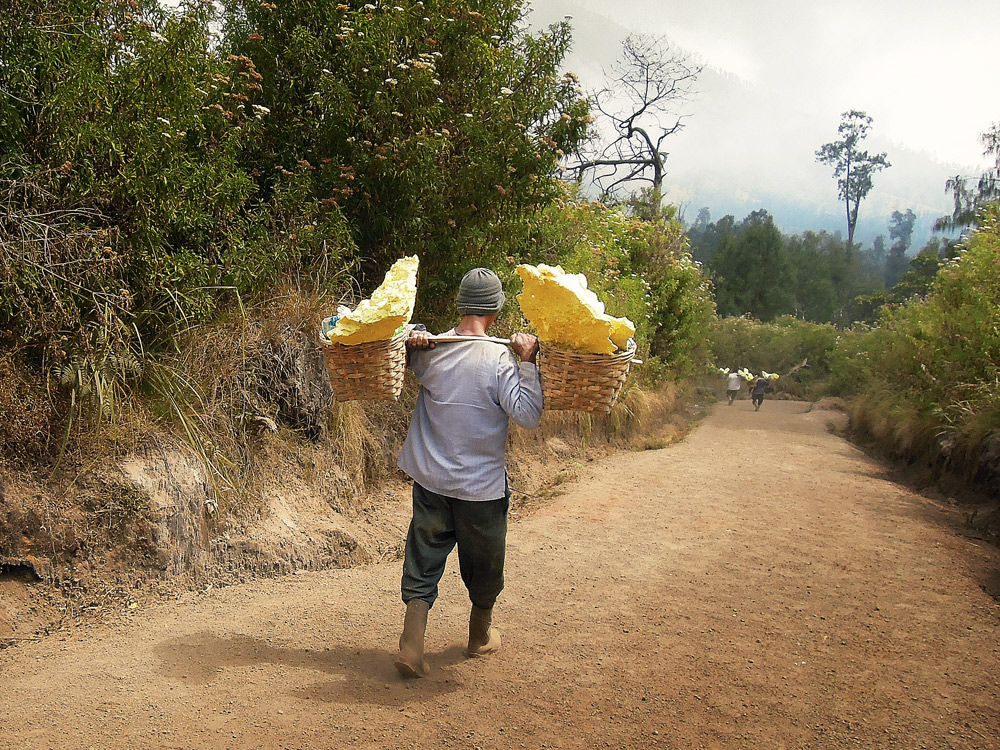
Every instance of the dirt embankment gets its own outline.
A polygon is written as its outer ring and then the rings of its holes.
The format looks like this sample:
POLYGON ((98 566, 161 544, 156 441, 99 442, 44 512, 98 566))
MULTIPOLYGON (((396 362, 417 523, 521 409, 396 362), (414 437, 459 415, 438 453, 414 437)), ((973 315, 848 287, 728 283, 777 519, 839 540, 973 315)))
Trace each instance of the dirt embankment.
MULTIPOLYGON (((253 494, 218 512, 204 463, 190 451, 164 438, 153 438, 124 458, 97 457, 61 470, 57 481, 36 479, 30 472, 0 472, 0 647, 50 633, 67 624, 91 624, 163 597, 298 571, 353 567, 400 556, 407 520, 397 513, 400 498, 407 494, 404 478, 393 466, 405 429, 408 407, 405 403, 347 404, 334 411, 338 434, 311 441, 289 433, 262 436, 255 449, 253 494)), ((690 417, 685 404, 672 389, 651 395, 634 388, 625 397, 622 411, 609 418, 547 412, 541 429, 530 432, 514 430, 512 476, 516 512, 536 505, 556 486, 574 475, 585 459, 637 440, 665 444, 683 432, 690 417)))
MULTIPOLYGON (((796 402, 768 402, 756 413, 745 402, 719 407, 685 441, 670 447, 583 461, 560 494, 513 524, 509 538, 508 585, 495 612, 505 648, 493 657, 469 661, 460 656, 469 604, 452 563, 429 621, 429 679, 401 681, 390 663, 403 612, 398 597, 399 562, 392 559, 348 570, 310 572, 198 593, 131 611, 118 623, 64 631, 52 638, 0 652, 0 748, 328 748, 338 747, 568 748, 994 748, 1000 745, 1000 659, 999 552, 971 535, 955 507, 918 495, 892 482, 883 468, 827 429, 840 416, 796 402)), ((400 497, 394 517, 406 520, 406 502, 400 497)))

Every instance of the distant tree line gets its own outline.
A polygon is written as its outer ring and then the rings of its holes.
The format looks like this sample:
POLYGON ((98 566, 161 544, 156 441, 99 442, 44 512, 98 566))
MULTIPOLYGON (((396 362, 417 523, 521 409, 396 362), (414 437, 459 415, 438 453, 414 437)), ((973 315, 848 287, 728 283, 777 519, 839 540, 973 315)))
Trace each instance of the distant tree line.
POLYGON ((956 242, 935 236, 913 257, 908 257, 916 216, 912 210, 893 212, 888 229, 889 247, 883 234, 876 237, 871 248, 857 247, 843 240, 839 232, 809 231, 790 236, 782 233, 767 210, 759 209, 738 222, 731 214, 712 222, 709 208, 702 208, 688 231, 694 259, 703 264, 714 285, 719 316, 741 316, 747 314, 765 322, 788 314, 808 321, 846 326, 858 321, 873 322, 881 306, 895 304, 925 292, 941 264, 956 254, 956 242))

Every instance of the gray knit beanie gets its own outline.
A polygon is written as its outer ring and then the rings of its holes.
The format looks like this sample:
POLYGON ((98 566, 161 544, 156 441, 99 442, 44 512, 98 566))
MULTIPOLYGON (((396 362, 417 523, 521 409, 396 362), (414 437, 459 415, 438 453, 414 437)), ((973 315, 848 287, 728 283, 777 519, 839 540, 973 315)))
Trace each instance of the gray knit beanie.
POLYGON ((505 302, 506 298, 499 278, 492 270, 484 268, 475 268, 466 273, 461 282, 456 301, 458 312, 462 315, 489 315, 499 313, 505 302))

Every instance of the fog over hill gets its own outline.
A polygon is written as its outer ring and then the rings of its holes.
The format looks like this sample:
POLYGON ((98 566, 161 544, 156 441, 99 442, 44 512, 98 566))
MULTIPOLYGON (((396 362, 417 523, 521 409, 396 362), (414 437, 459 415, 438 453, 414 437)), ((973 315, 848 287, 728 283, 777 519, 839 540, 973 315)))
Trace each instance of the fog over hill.
MULTIPOLYGON (((878 233, 887 236, 890 213, 910 209, 918 216, 911 251, 918 250, 930 236, 933 220, 952 211, 951 195, 945 192, 945 180, 956 174, 977 174, 978 165, 961 166, 888 139, 886 127, 881 128, 879 96, 840 103, 833 110, 815 106, 814 96, 797 96, 785 88, 762 85, 717 67, 711 58, 689 52, 678 29, 678 38, 665 34, 672 47, 706 66, 697 82, 698 96, 681 106, 686 117, 684 130, 669 138, 665 198, 679 206, 686 221, 692 223, 701 207, 709 207, 713 221, 729 213, 740 219, 758 208, 769 210, 784 233, 795 234, 808 229, 838 231, 846 235, 845 207, 839 200, 831 168, 816 162, 815 151, 836 138, 840 111, 863 109, 875 119, 864 147, 871 153, 886 151, 892 167, 874 176, 874 188, 860 206, 856 240, 868 245, 878 233)), ((529 22, 537 29, 571 16, 574 44, 565 66, 577 74, 588 92, 605 86, 604 72, 621 55, 621 41, 630 33, 670 29, 670 22, 637 24, 609 4, 590 0, 533 0, 529 22)), ((932 91, 925 93, 927 110, 960 105, 943 103, 932 91)), ((645 4, 665 10, 678 4, 664 1, 645 4)), ((798 64, 790 57, 787 65, 798 64)))

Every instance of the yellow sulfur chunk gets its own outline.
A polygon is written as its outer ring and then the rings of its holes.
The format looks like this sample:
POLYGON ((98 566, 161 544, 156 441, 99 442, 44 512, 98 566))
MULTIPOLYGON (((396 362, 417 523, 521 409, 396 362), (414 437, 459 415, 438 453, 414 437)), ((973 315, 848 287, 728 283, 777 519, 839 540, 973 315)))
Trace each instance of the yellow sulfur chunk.
POLYGON ((611 354, 626 348, 628 340, 635 334, 635 325, 626 318, 616 318, 606 314, 604 305, 588 287, 584 274, 567 274, 561 267, 542 264, 535 266, 521 264, 514 270, 524 283, 524 288, 518 299, 524 315, 535 327, 541 340, 549 344, 587 353, 611 354))
POLYGON ((410 321, 415 303, 418 257, 414 255, 397 260, 386 274, 384 281, 373 293, 370 299, 362 300, 353 311, 339 319, 335 327, 329 332, 328 337, 331 342, 352 345, 392 338, 399 327, 410 321))

